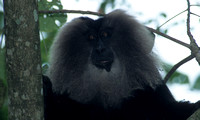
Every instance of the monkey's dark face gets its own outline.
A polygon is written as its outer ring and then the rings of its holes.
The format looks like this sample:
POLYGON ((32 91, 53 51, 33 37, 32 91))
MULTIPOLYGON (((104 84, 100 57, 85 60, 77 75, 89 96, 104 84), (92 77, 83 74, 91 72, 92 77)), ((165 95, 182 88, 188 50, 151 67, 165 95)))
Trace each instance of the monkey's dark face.
POLYGON ((96 67, 100 69, 104 69, 108 72, 110 71, 112 64, 114 60, 114 55, 112 50, 110 46, 110 39, 112 34, 110 29, 109 31, 108 29, 106 30, 102 30, 89 33, 88 37, 89 41, 93 48, 92 47, 91 58, 92 64, 96 66, 96 67))

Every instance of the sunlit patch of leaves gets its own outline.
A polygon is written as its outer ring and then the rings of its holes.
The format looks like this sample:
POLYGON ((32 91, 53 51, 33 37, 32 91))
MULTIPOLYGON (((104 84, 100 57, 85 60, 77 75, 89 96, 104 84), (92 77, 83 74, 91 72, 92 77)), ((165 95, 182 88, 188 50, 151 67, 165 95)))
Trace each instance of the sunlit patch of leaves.
MULTIPOLYGON (((39 19, 40 31, 49 32, 51 32, 58 29, 60 27, 65 23, 67 18, 67 14, 65 13, 61 13, 59 14, 41 14, 39 15, 39 19)), ((59 10, 63 9, 63 7, 60 1, 61 0, 53 0, 49 2, 48 0, 40 0, 38 5, 38 9, 41 10, 59 10)))

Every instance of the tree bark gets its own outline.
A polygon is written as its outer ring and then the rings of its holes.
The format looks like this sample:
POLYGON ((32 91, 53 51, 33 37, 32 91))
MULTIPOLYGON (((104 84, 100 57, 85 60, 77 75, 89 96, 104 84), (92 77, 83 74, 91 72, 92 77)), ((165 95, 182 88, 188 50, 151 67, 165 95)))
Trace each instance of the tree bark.
POLYGON ((41 62, 40 47, 38 17, 37 0, 4 0, 5 24, 6 49, 6 67, 8 86, 8 100, 9 120, 43 120, 43 103, 41 73, 41 62))
POLYGON ((200 118, 200 109, 197 110, 197 111, 190 116, 187 120, 199 120, 200 118))

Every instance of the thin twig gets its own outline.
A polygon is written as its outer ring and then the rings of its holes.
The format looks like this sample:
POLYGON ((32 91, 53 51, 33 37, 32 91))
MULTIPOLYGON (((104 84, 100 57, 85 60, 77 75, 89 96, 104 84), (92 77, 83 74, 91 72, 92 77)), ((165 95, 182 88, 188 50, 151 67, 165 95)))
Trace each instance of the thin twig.
POLYGON ((159 31, 149 27, 147 27, 149 30, 157 34, 169 39, 172 41, 177 43, 185 47, 190 48, 190 45, 179 40, 170 36, 159 31))
POLYGON ((191 12, 191 14, 195 16, 200 17, 200 15, 198 15, 194 13, 191 12))
POLYGON ((39 14, 48 14, 61 13, 72 13, 85 14, 95 15, 100 16, 102 16, 106 15, 98 12, 87 11, 75 10, 68 10, 62 9, 64 10, 41 10, 40 9, 39 14))
POLYGON ((157 28, 159 29, 164 25, 176 17, 187 11, 187 9, 177 14, 171 18, 169 19, 157 28))
MULTIPOLYGON (((169 19, 161 25, 157 28, 159 29, 167 23, 176 17, 187 11, 187 9, 175 15, 171 18, 169 19)), ((199 7, 200 5, 189 5, 192 7, 199 7)), ((194 13, 190 13, 199 17, 200 17, 200 16, 194 13)))
POLYGON ((178 63, 172 67, 172 68, 167 74, 164 79, 165 84, 171 76, 180 66, 189 61, 193 59, 194 57, 195 56, 191 55, 182 60, 178 63))
POLYGON ((189 5, 192 7, 193 6, 200 7, 200 5, 199 4, 195 4, 193 5, 189 5))

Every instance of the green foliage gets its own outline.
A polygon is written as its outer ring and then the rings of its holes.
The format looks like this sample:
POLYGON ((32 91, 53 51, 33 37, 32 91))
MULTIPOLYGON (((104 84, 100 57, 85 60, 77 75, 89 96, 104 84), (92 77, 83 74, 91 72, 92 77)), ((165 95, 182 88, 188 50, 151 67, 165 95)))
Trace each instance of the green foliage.
POLYGON ((112 5, 111 6, 113 9, 115 5, 115 0, 103 0, 103 1, 100 5, 99 12, 104 13, 105 13, 105 10, 108 5, 112 5))
POLYGON ((4 14, 1 10, 0 13, 0 33, 4 32, 3 31, 4 23, 4 14))
MULTIPOLYGON (((41 34, 45 34, 46 38, 43 38, 43 41, 42 39, 40 44, 41 46, 41 51, 42 63, 46 63, 48 60, 49 53, 50 47, 52 43, 57 32, 57 30, 53 30, 55 31, 43 33, 43 31, 41 34)), ((45 35, 41 35, 43 36, 45 35)))
MULTIPOLYGON (((0 11, 0 34, 4 33, 3 32, 4 22, 4 15, 3 11, 0 11)), ((4 7, 3 6, 3 0, 0 0, 0 8, 4 7)), ((1 47, 1 46, 0 45, 0 47, 1 47)))
POLYGON ((7 120, 8 112, 8 110, 6 109, 8 109, 6 100, 7 98, 7 88, 6 90, 7 85, 5 73, 5 48, 0 48, 0 120, 7 120))
POLYGON ((187 84, 189 83, 189 79, 187 75, 184 74, 179 72, 175 72, 171 77, 169 80, 169 82, 174 83, 187 84))
POLYGON ((0 120, 8 120, 8 107, 6 106, 8 106, 6 102, 1 109, 0 107, 0 120))
MULTIPOLYGON (((0 79, 5 80, 5 48, 0 48, 0 79)), ((4 82, 5 84, 5 81, 4 82)))
MULTIPOLYGON (((169 77, 168 83, 175 83, 184 84, 188 84, 189 83, 189 79, 187 75, 184 74, 177 71, 175 72, 174 72, 170 78, 169 77)), ((172 65, 166 64, 165 65, 163 68, 166 73, 168 73, 172 67, 172 65)))
POLYGON ((167 18, 167 14, 162 12, 161 14, 160 12, 160 16, 165 17, 163 18, 167 18))
MULTIPOLYGON (((0 120, 7 120, 8 118, 8 109, 6 99, 7 99, 6 95, 7 97, 7 91, 6 89, 7 85, 5 73, 5 48, 1 48, 3 47, 1 46, 3 41, 1 37, 0 40, 1 38, 0 43, 0 120)), ((0 34, 4 33, 3 32, 4 24, 4 16, 3 11, 0 11, 0 34)), ((3 5, 2 1, 0 1, 0 2, 0 6, 2 9, 3 5)))
MULTIPOLYGON (((67 14, 63 13, 61 14, 40 14, 39 17, 40 31, 48 32, 52 32, 52 31, 56 30, 66 22, 67 14)), ((41 10, 59 10, 63 9, 63 7, 60 1, 61 0, 53 0, 50 2, 49 2, 46 0, 40 0, 39 2, 38 9, 41 10)))
MULTIPOLYGON (((56 34, 58 29, 64 24, 66 23, 67 16, 68 15, 63 13, 61 14, 39 14, 39 20, 40 30, 42 38, 41 42, 41 46, 42 64, 43 64, 48 61, 48 52, 52 43, 53 40, 56 34)), ((63 7, 60 1, 61 0, 53 0, 50 2, 49 2, 46 0, 40 0, 38 5, 39 11, 42 10, 59 10, 63 9, 63 7)))
POLYGON ((6 85, 3 83, 4 79, 3 81, 0 77, 0 109, 3 105, 6 97, 6 85))
POLYGON ((195 82, 194 87, 193 85, 192 89, 199 89, 200 91, 200 75, 195 82))

